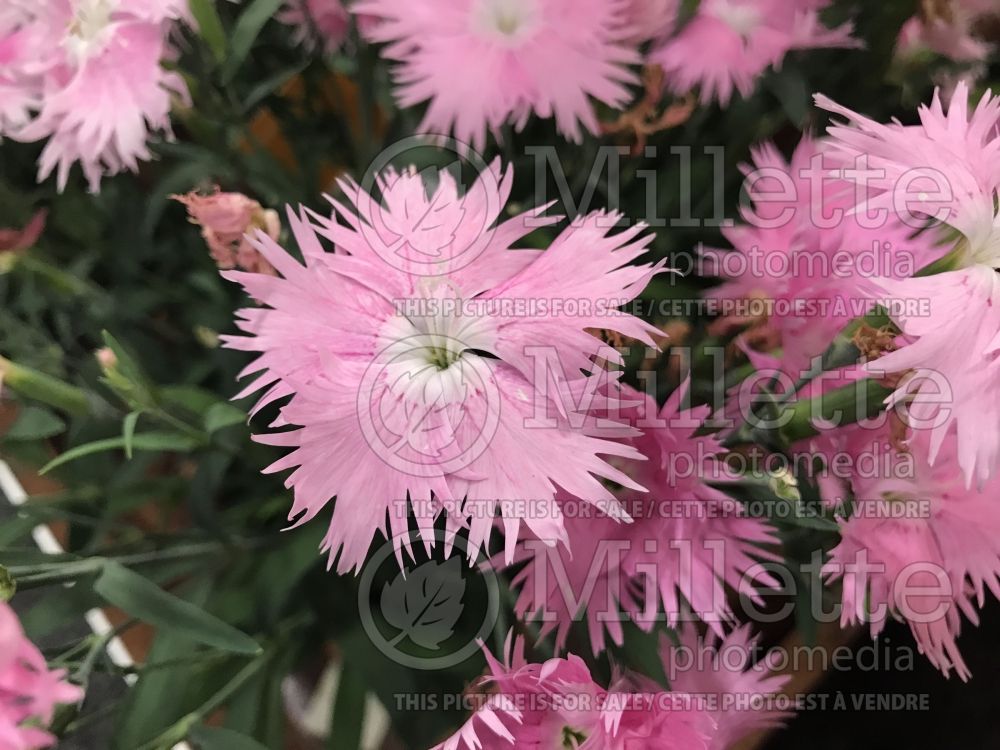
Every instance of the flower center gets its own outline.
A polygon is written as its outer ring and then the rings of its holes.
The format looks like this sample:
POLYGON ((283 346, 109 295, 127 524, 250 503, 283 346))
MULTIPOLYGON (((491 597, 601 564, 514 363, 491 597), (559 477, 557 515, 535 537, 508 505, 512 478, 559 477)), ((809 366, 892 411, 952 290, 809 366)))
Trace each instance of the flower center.
POLYGON ((69 25, 65 44, 72 55, 79 61, 87 58, 103 45, 104 33, 111 21, 111 17, 117 8, 119 0, 76 0, 73 17, 69 25))
POLYGON ((535 0, 478 0, 473 8, 472 21, 474 30, 486 36, 511 43, 522 41, 536 28, 539 14, 535 0))
POLYGON ((434 288, 418 288, 416 298, 398 302, 397 313, 386 321, 380 335, 380 366, 385 372, 392 390, 413 403, 450 403, 463 400, 470 384, 480 378, 485 361, 480 354, 493 350, 496 329, 488 317, 469 314, 459 293, 444 283, 434 288))
POLYGON ((746 39, 759 27, 761 19, 760 14, 754 7, 738 0, 717 0, 712 3, 711 12, 720 20, 726 24, 735 32, 746 39))
POLYGON ((579 747, 586 741, 587 737, 585 733, 565 725, 562 729, 561 745, 558 747, 568 750, 574 750, 579 747))

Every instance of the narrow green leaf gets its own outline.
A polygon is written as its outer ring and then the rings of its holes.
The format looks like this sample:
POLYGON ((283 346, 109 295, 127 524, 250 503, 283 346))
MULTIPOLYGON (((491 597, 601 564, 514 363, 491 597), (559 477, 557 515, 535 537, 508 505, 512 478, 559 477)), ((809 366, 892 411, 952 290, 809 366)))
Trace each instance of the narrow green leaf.
POLYGON ((203 425, 205 430, 210 434, 226 427, 246 422, 247 415, 243 410, 224 402, 219 402, 212 405, 205 413, 203 425))
POLYGON ((186 635, 196 641, 222 650, 243 654, 255 654, 260 652, 260 647, 255 641, 244 633, 196 606, 165 591, 145 577, 113 561, 107 561, 101 574, 94 585, 94 591, 109 603, 150 624, 173 633, 186 635))
POLYGON ((102 334, 105 344, 114 353, 116 360, 113 368, 131 383, 140 384, 144 384, 146 379, 141 368, 138 363, 111 333, 105 330, 102 334))
POLYGON ((204 414, 215 404, 219 402, 219 397, 210 391, 193 386, 164 386, 159 389, 159 396, 164 406, 177 407, 193 414, 204 414))
POLYGON ((6 517, 0 525, 0 548, 9 546, 27 538, 38 522, 33 516, 27 514, 20 509, 15 516, 6 517))
MULTIPOLYGON (((192 438, 175 433, 157 432, 148 432, 133 435, 131 445, 134 450, 188 452, 192 450, 199 444, 192 438)), ((111 450, 124 448, 126 443, 124 435, 118 437, 103 439, 75 447, 58 456, 43 467, 39 473, 44 474, 62 465, 91 454, 111 450)))
POLYGON ((254 0, 247 5, 237 21, 232 33, 229 55, 224 64, 222 75, 223 81, 228 83, 236 74, 250 52, 253 45, 265 23, 276 13, 282 4, 283 0, 254 0))
POLYGON ((188 736, 200 750, 268 750, 265 746, 247 735, 228 729, 218 727, 198 726, 188 736))
POLYGON ((367 685, 363 677, 363 672, 348 659, 343 664, 335 700, 328 746, 329 750, 360 750, 367 691, 367 685))
POLYGON ((50 410, 40 406, 26 406, 19 410, 17 419, 3 438, 10 441, 22 441, 41 440, 61 433, 65 430, 66 424, 60 417, 50 410))
POLYGON ((198 27, 201 36, 209 47, 218 64, 224 61, 226 53, 226 41, 225 32, 215 6, 215 0, 189 0, 189 7, 198 27))
MULTIPOLYGON (((111 744, 111 750, 134 750, 166 729, 194 709, 212 690, 207 684, 205 665, 197 662, 183 661, 172 667, 143 670, 136 685, 127 693, 111 744)), ((192 651, 196 644, 185 633, 163 630, 157 633, 146 659, 147 664, 160 664, 192 651)), ((178 593, 193 606, 202 607, 209 599, 212 590, 210 577, 202 576, 189 581, 178 593)), ((75 585, 70 591, 81 588, 75 585)))
POLYGON ((80 556, 69 553, 47 553, 35 547, 7 547, 0 550, 0 564, 12 568, 21 568, 42 566, 57 563, 79 561, 80 556))
POLYGON ((133 442, 136 425, 141 412, 136 411, 128 413, 123 421, 123 431, 124 451, 127 459, 131 460, 133 453, 133 442))
POLYGON ((256 106, 286 83, 304 70, 309 65, 307 60, 266 78, 251 89, 243 103, 243 112, 250 113, 256 106))

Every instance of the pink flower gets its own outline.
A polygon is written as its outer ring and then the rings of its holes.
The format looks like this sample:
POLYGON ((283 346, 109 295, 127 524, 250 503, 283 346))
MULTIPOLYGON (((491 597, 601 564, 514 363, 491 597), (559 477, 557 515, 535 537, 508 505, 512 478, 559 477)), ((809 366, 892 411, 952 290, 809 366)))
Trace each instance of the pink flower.
POLYGON ((614 643, 622 645, 625 612, 641 612, 642 606, 637 584, 623 566, 623 558, 630 545, 633 533, 630 525, 588 507, 587 503, 570 498, 559 498, 567 544, 554 544, 559 539, 547 540, 525 538, 515 556, 514 563, 527 562, 511 579, 512 588, 519 589, 514 611, 521 620, 541 621, 540 639, 555 631, 554 651, 564 651, 571 625, 585 615, 592 653, 597 654, 604 650, 606 631, 614 643))
POLYGON ((778 709, 767 702, 787 684, 789 676, 773 675, 768 670, 767 659, 752 662, 759 640, 751 635, 751 626, 745 625, 735 629, 722 639, 712 632, 702 641, 692 626, 685 626, 680 633, 677 646, 666 637, 661 637, 661 658, 672 690, 697 696, 708 702, 715 727, 708 750, 726 750, 754 731, 781 726, 789 713, 778 709))
POLYGON ((607 690, 595 682, 583 661, 572 655, 536 664, 525 661, 523 640, 508 638, 504 648, 506 659, 503 663, 486 653, 490 673, 477 686, 487 690, 477 711, 453 736, 432 750, 486 750, 570 747, 591 750, 724 750, 753 730, 778 725, 786 713, 757 706, 783 687, 785 678, 766 675, 763 665, 749 666, 755 642, 744 627, 720 642, 698 643, 693 630, 686 631, 680 648, 664 645, 661 653, 665 667, 675 681, 670 693, 642 675, 621 674, 607 690), (734 650, 741 668, 732 669, 734 650), (680 651, 686 651, 683 661, 678 658, 680 651), (752 707, 742 708, 742 704, 752 702, 752 707))
POLYGON ((721 231, 734 250, 702 249, 702 273, 727 277, 726 282, 708 292, 706 296, 728 303, 756 304, 764 313, 756 317, 730 314, 715 324, 722 330, 750 326, 738 341, 759 370, 778 369, 796 382, 849 321, 869 313, 882 291, 873 278, 903 278, 913 275, 946 251, 935 244, 933 233, 914 236, 914 230, 893 215, 878 223, 866 223, 853 211, 854 196, 852 183, 828 177, 834 166, 827 143, 805 137, 787 162, 772 144, 764 144, 752 150, 752 163, 744 166, 752 204, 743 209, 744 223, 721 231), (780 360, 771 351, 781 348, 780 360))
POLYGON ((98 190, 102 175, 138 169, 138 161, 151 159, 146 143, 151 130, 168 133, 171 96, 187 99, 187 89, 180 75, 162 69, 161 62, 168 54, 166 39, 171 24, 181 16, 184 4, 178 0, 154 4, 146 0, 42 0, 27 2, 16 1, 0 18, 0 91, 13 99, 0 107, 0 134, 26 142, 48 139, 39 164, 40 182, 56 169, 59 190, 65 187, 71 165, 79 160, 93 192, 98 190))
POLYGON ((620 109, 631 99, 627 86, 639 80, 626 66, 640 62, 637 53, 623 42, 628 33, 621 23, 622 0, 434 0, 417 3, 407 0, 361 0, 354 9, 383 19, 367 33, 371 41, 388 43, 382 54, 401 63, 396 74, 398 103, 403 107, 429 102, 420 130, 432 133, 448 133, 482 151, 488 130, 498 137, 501 126, 510 121, 520 131, 533 113, 542 118, 554 117, 559 131, 570 140, 580 142, 583 129, 595 134, 600 130, 591 98, 620 109))
POLYGON ((32 750, 52 746, 56 739, 38 726, 51 723, 56 704, 78 702, 83 694, 79 688, 65 681, 65 672, 61 670, 50 671, 41 653, 25 636, 16 615, 7 603, 0 601, 0 747, 12 750, 32 750))
POLYGON ((841 152, 845 164, 854 167, 859 160, 862 167, 878 174, 868 174, 865 186, 869 193, 857 208, 898 213, 914 221, 919 218, 944 222, 963 234, 967 242, 963 253, 967 261, 996 266, 1000 263, 1000 222, 994 202, 1000 185, 1000 99, 987 91, 973 111, 969 111, 969 85, 962 81, 957 86, 946 114, 938 91, 929 107, 923 106, 919 109, 920 125, 906 126, 897 123, 879 124, 834 102, 823 95, 816 95, 816 105, 847 118, 849 124, 830 126, 831 145, 841 152))
POLYGON ((509 635, 504 650, 509 655, 502 664, 486 652, 490 673, 479 685, 490 690, 479 708, 455 734, 431 750, 521 750, 572 747, 582 750, 643 750, 654 747, 666 750, 708 750, 707 741, 714 727, 714 721, 687 696, 668 694, 649 679, 638 676, 622 677, 610 692, 595 682, 583 661, 574 655, 551 659, 541 664, 525 662, 523 639, 517 638, 512 646, 509 635))
POLYGON ((0 229, 0 252, 18 252, 32 247, 38 240, 45 228, 47 210, 39 209, 32 217, 23 229, 0 229))
POLYGON ((722 449, 714 437, 691 435, 708 414, 708 407, 680 410, 685 387, 677 390, 658 413, 655 401, 626 387, 620 400, 611 403, 641 436, 626 439, 648 460, 623 467, 649 494, 635 497, 622 493, 631 523, 600 513, 602 506, 569 498, 559 498, 567 545, 545 544, 527 537, 515 556, 515 562, 527 562, 511 581, 520 592, 514 609, 520 618, 541 620, 541 637, 555 630, 555 650, 562 651, 571 625, 585 617, 592 650, 596 654, 605 648, 605 632, 619 646, 623 639, 622 623, 628 618, 646 630, 664 617, 672 626, 685 614, 684 603, 690 604, 695 614, 721 631, 721 624, 734 619, 725 592, 726 585, 759 602, 760 598, 752 584, 777 585, 773 578, 757 565, 757 559, 775 558, 765 547, 777 543, 776 535, 761 521, 744 516, 737 502, 707 483, 731 478, 717 458, 722 449))
MULTIPOLYGON (((906 619, 923 654, 947 675, 953 668, 964 681, 971 675, 956 646, 962 615, 975 625, 978 621, 976 606, 982 606, 987 589, 1000 598, 1000 506, 996 504, 997 481, 990 482, 979 492, 965 488, 958 470, 958 445, 952 433, 945 441, 933 466, 928 462, 928 434, 916 433, 910 445, 912 460, 902 461, 903 456, 874 476, 856 476, 853 482, 855 501, 853 515, 840 521, 842 538, 825 569, 828 576, 843 579, 841 623, 870 622, 873 636, 881 632, 889 614, 906 619)), ((883 452, 892 450, 877 433, 854 432, 854 437, 883 452)))
POLYGON ((886 285, 888 293, 898 298, 928 300, 928 310, 910 315, 900 314, 894 317, 903 334, 900 348, 869 363, 866 368, 873 373, 905 373, 888 404, 906 403, 909 424, 917 430, 931 433, 928 460, 933 464, 953 425, 957 430, 957 467, 969 485, 974 481, 981 485, 994 475, 1000 463, 1000 347, 1000 280, 995 270, 983 265, 976 265, 967 269, 907 280, 886 285))
POLYGON ((679 0, 629 0, 624 10, 624 18, 629 34, 630 41, 637 43, 658 39, 668 34, 673 28, 676 23, 679 6, 679 0))
POLYGON ((349 34, 351 26, 350 15, 340 0, 286 0, 284 7, 278 18, 282 22, 296 27, 295 36, 297 42, 309 48, 313 48, 317 34, 328 54, 339 49, 349 34))
POLYGON ((228 347, 261 353, 244 373, 261 373, 241 395, 267 388, 258 408, 291 395, 277 425, 299 428, 257 438, 294 451, 268 469, 275 472, 297 467, 286 482, 296 490, 291 516, 301 523, 315 517, 333 496, 337 497, 325 545, 341 571, 360 566, 375 535, 388 527, 401 551, 411 507, 424 540, 431 544, 435 519, 447 515, 450 535, 467 525, 472 555, 491 537, 497 510, 502 514, 509 560, 523 522, 539 539, 563 538, 561 517, 551 514, 557 489, 617 511, 603 477, 637 490, 639 486, 599 456, 639 457, 635 449, 613 440, 622 430, 606 430, 586 414, 608 379, 594 363, 597 356, 620 363, 620 356, 587 331, 607 327, 653 346, 652 327, 616 308, 638 295, 661 266, 632 265, 651 242, 642 225, 608 236, 617 215, 593 214, 564 229, 545 252, 514 248, 534 227, 555 222, 536 209, 498 224, 514 176, 495 167, 482 174, 464 196, 445 170, 431 195, 415 170, 381 175, 384 207, 351 181, 340 184, 353 209, 334 200, 337 218, 288 216, 305 264, 300 264, 260 231, 252 242, 281 277, 231 271, 224 274, 269 308, 241 310, 237 324, 249 335, 227 338, 228 347), (504 511, 507 502, 540 504, 545 513, 520 508, 504 511), (336 252, 325 251, 317 234, 335 243, 336 252))
POLYGON ((906 55, 926 49, 958 62, 983 62, 991 53, 993 46, 973 34, 975 23, 984 16, 996 11, 994 0, 953 0, 939 7, 933 3, 924 3, 924 13, 912 17, 901 28, 897 43, 897 52, 906 55))
POLYGON ((987 92, 970 114, 967 84, 959 84, 946 114, 936 93, 932 106, 920 109, 920 126, 881 125, 818 96, 817 103, 848 118, 852 125, 831 127, 834 142, 846 159, 863 159, 883 175, 867 181, 868 195, 858 208, 884 210, 902 205, 914 215, 947 223, 964 235, 954 250, 961 269, 924 278, 880 282, 885 294, 898 299, 926 300, 928 310, 896 313, 893 318, 902 331, 898 349, 868 365, 873 372, 906 374, 890 401, 908 403, 911 424, 932 433, 928 456, 932 464, 952 424, 957 428, 958 463, 968 483, 983 482, 994 475, 1000 462, 1000 440, 995 427, 1000 423, 1000 367, 997 363, 1000 346, 1000 290, 995 269, 1000 266, 1000 215, 995 207, 1000 183, 1000 99, 987 92))
POLYGON ((745 97, 751 94, 758 79, 769 66, 778 68, 790 50, 829 47, 856 47, 859 43, 852 38, 850 24, 833 29, 825 28, 819 20, 819 11, 829 4, 829 0, 702 0, 694 17, 673 37, 667 39, 650 53, 649 61, 662 67, 666 75, 666 86, 680 95, 700 86, 702 102, 715 99, 725 106, 735 91, 745 97))
POLYGON ((644 433, 630 441, 647 460, 633 466, 632 477, 648 490, 648 498, 633 499, 626 506, 635 521, 631 525, 631 545, 622 562, 627 571, 642 582, 645 593, 644 610, 632 614, 639 626, 650 627, 656 616, 652 605, 658 600, 671 627, 679 621, 686 602, 699 618, 721 633, 722 624, 735 619, 727 601, 726 586, 758 603, 762 601, 754 584, 775 587, 778 582, 760 566, 758 560, 776 559, 775 553, 767 548, 779 543, 774 531, 761 520, 747 516, 739 503, 709 483, 726 484, 732 477, 720 460, 721 447, 716 436, 694 434, 711 412, 709 406, 681 409, 686 392, 686 384, 674 392, 659 411, 649 395, 633 416, 633 424, 644 433))
POLYGON ((190 222, 202 226, 202 235, 209 248, 211 256, 221 270, 237 268, 248 271, 274 275, 274 270, 255 249, 248 236, 255 230, 260 230, 273 240, 277 240, 280 233, 280 221, 276 211, 262 208, 261 204, 241 193, 223 192, 216 186, 214 192, 208 195, 203 195, 196 192, 171 197, 187 206, 190 222))
POLYGON ((575 656, 551 659, 541 664, 527 662, 524 656, 524 641, 509 634, 504 649, 506 661, 500 662, 484 649, 490 672, 478 685, 492 691, 473 715, 455 734, 431 750, 498 750, 504 748, 521 750, 563 747, 566 742, 588 736, 595 728, 599 719, 599 707, 604 690, 594 682, 584 662, 575 656))
POLYGON ((600 722, 595 732, 579 745, 579 750, 645 750, 650 747, 659 750, 711 750, 711 737, 715 730, 714 721, 693 697, 664 691, 650 679, 638 677, 622 679, 604 698, 600 722))

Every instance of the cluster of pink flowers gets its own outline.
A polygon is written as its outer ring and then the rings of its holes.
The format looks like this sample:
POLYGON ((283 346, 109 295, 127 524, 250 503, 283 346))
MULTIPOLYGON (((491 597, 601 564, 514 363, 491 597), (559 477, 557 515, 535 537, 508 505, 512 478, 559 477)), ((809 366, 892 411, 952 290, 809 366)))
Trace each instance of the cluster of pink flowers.
MULTIPOLYGON (((503 530, 497 564, 527 563, 515 578, 518 616, 543 618, 543 633, 556 629, 556 651, 564 650, 568 627, 584 607, 594 652, 604 649, 606 634, 621 644, 625 618, 647 631, 664 619, 676 625, 688 604, 721 636, 734 621, 727 588, 761 603, 756 587, 777 585, 758 561, 775 559, 776 536, 766 523, 747 516, 711 479, 723 477, 718 438, 699 434, 710 408, 685 408, 686 385, 658 409, 654 399, 618 382, 622 355, 594 335, 594 328, 614 332, 653 347, 656 329, 619 309, 639 294, 663 266, 637 263, 651 241, 642 224, 612 233, 619 216, 600 212, 576 219, 543 251, 517 246, 532 229, 556 222, 539 207, 501 221, 514 176, 494 164, 463 193, 449 171, 439 171, 430 185, 413 169, 378 176, 379 201, 350 179, 339 184, 349 204, 333 198, 334 216, 289 211, 288 222, 302 256, 300 263, 260 229, 249 241, 279 275, 224 271, 264 306, 240 310, 237 322, 246 335, 225 337, 226 346, 260 353, 243 373, 257 375, 241 395, 265 391, 253 412, 277 405, 276 430, 255 439, 293 450, 266 471, 293 470, 285 483, 295 491, 289 520, 306 523, 337 497, 323 546, 340 573, 360 568, 378 534, 388 534, 399 558, 412 551, 411 523, 424 547, 434 547, 442 521, 447 553, 461 532, 471 558, 490 551, 493 535, 503 530), (700 456, 682 473, 670 467, 674 456, 700 456)), ((575 656, 531 666, 518 657, 504 665, 491 661, 493 685, 500 689, 445 748, 478 747, 485 733, 506 744, 562 737, 587 747, 628 748, 642 736, 686 747, 722 748, 728 713, 666 705, 644 681, 609 692, 596 686, 575 656), (555 694, 589 695, 593 708, 569 718, 547 707, 523 710, 507 698, 526 695, 550 698, 555 694)), ((740 730, 776 718, 768 712, 738 723, 740 730)))
MULTIPOLYGON (((873 376, 893 388, 886 415, 847 426, 817 422, 821 435, 802 446, 830 463, 845 457, 856 469, 846 482, 821 477, 820 488, 826 500, 837 507, 841 538, 824 570, 830 581, 842 582, 842 622, 869 622, 875 636, 893 615, 907 621, 920 648, 942 672, 970 676, 956 643, 963 619, 975 624, 987 592, 1000 596, 1000 506, 995 501, 1000 450, 1000 288, 1000 217, 996 208, 1000 186, 1000 101, 987 92, 973 109, 965 82, 958 84, 947 112, 939 97, 920 111, 920 125, 879 124, 819 96, 818 103, 849 121, 830 128, 828 139, 803 142, 787 166, 769 146, 756 151, 753 188, 759 197, 744 213, 746 224, 725 231, 737 254, 761 253, 786 259, 776 274, 737 273, 714 291, 714 296, 857 301, 841 315, 801 318, 794 314, 722 321, 724 331, 747 325, 741 344, 758 370, 786 374, 791 383, 808 381, 808 369, 847 323, 883 304, 894 326, 872 331, 872 351, 856 340, 869 361, 839 372, 840 379, 803 387, 797 398, 817 397, 846 382, 873 376), (863 273, 853 259, 873 245, 888 259, 863 273), (875 457, 876 472, 858 472, 854 461, 865 452, 875 457), (810 172, 824 175, 819 194, 799 180, 810 172), (813 262, 794 263, 788 258, 811 252, 813 262), (847 264, 833 263, 832 253, 846 253, 847 264), (836 223, 825 223, 835 209, 842 213, 836 223)), ((724 251, 706 251, 706 263, 725 266, 724 251)))
POLYGON ((25 636, 17 617, 8 604, 0 601, 0 747, 11 750, 35 750, 53 745, 56 739, 41 728, 51 723, 56 705, 76 702, 82 698, 82 690, 65 681, 65 674, 62 670, 50 671, 42 654, 25 636))
MULTIPOLYGON (((996 209, 1000 176, 1000 101, 987 92, 970 111, 967 84, 958 84, 946 113, 937 94, 931 106, 920 109, 920 125, 879 124, 819 96, 820 105, 848 119, 849 124, 829 128, 840 163, 853 167, 844 173, 863 181, 857 212, 893 211, 929 224, 928 234, 960 238, 947 246, 951 270, 915 278, 877 280, 882 292, 891 298, 925 300, 927 311, 891 315, 899 333, 890 349, 866 364, 866 370, 877 377, 890 375, 897 386, 887 403, 908 427, 907 472, 890 468, 876 476, 852 481, 858 514, 842 521, 843 540, 831 559, 830 575, 844 578, 844 620, 871 621, 874 634, 882 628, 886 610, 907 619, 921 649, 946 674, 953 668, 964 679, 970 675, 955 644, 963 616, 975 624, 987 590, 1000 597, 1000 506, 996 504, 997 471, 1000 460, 1000 366, 998 358, 1000 288, 996 270, 1000 265, 1000 221, 996 209), (880 509, 887 503, 908 503, 907 513, 866 512, 876 503, 880 509)), ((878 446, 884 454, 900 450, 882 431, 851 429, 848 439, 878 446)))
POLYGON ((161 62, 172 55, 167 42, 170 28, 187 11, 184 0, 153 2, 146 0, 12 0, 0 8, 0 135, 27 142, 48 139, 39 162, 39 181, 56 171, 59 189, 65 188, 71 166, 79 161, 92 191, 98 191, 102 175, 137 169, 139 161, 150 159, 147 143, 150 131, 170 132, 169 114, 172 98, 187 99, 187 88, 179 74, 165 70, 161 62))
POLYGON ((733 652, 748 656, 752 645, 748 629, 742 627, 723 640, 699 641, 692 629, 686 630, 678 646, 663 638, 660 655, 666 672, 674 676, 669 693, 649 678, 628 674, 618 676, 609 689, 596 682, 584 662, 573 655, 532 664, 525 659, 523 639, 507 640, 503 662, 486 653, 490 673, 479 684, 488 693, 467 723, 433 750, 495 750, 531 747, 572 747, 581 750, 627 750, 640 747, 685 750, 723 750, 752 731, 769 726, 782 719, 783 712, 774 708, 774 695, 782 688, 785 678, 769 676, 761 664, 750 665, 747 658, 733 660, 733 652), (683 659, 676 658, 683 649, 683 659))
POLYGON ((666 88, 681 95, 699 87, 703 101, 729 102, 734 90, 747 97, 767 67, 777 67, 791 49, 856 46, 849 25, 830 30, 819 21, 819 12, 829 4, 828 0, 795 0, 790 9, 784 0, 704 0, 694 17, 675 34, 681 4, 674 0, 478 0, 413 2, 406 0, 360 0, 355 9, 380 20, 366 31, 370 40, 386 44, 383 55, 397 62, 397 100, 406 107, 428 102, 421 130, 450 134, 481 149, 489 131, 498 138, 505 123, 522 129, 531 114, 554 119, 560 132, 572 141, 580 141, 584 130, 596 135, 599 126, 593 100, 620 110, 631 98, 628 87, 638 82, 630 67, 643 60, 641 44, 652 39, 646 62, 664 67, 666 88))
POLYGON ((953 251, 956 270, 927 277, 882 282, 885 293, 894 297, 929 300, 931 315, 898 315, 895 321, 903 335, 898 348, 870 364, 874 372, 906 374, 891 401, 908 403, 908 413, 932 432, 929 459, 932 463, 948 434, 955 429, 958 442, 958 462, 968 483, 982 483, 994 476, 1000 463, 1000 361, 996 355, 1000 331, 1000 285, 995 268, 1000 267, 1000 219, 996 206, 1000 177, 1000 99, 987 92, 970 112, 967 84, 960 83, 946 113, 937 94, 931 106, 920 109, 920 125, 879 124, 819 96, 819 105, 847 118, 850 124, 830 127, 831 141, 845 163, 868 168, 860 211, 902 211, 935 226, 948 226, 963 237, 953 251), (935 395, 935 387, 947 387, 944 400, 935 395))

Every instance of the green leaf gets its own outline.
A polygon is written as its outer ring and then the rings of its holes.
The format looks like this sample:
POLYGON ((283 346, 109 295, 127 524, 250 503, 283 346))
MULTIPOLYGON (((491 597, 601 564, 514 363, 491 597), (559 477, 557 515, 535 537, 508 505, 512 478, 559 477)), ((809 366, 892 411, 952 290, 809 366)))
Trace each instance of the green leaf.
POLYGON ((267 750, 266 747, 247 735, 228 729, 218 727, 200 726, 190 732, 189 737, 200 750, 267 750))
POLYGON ((247 414, 242 410, 227 403, 223 402, 217 402, 210 407, 205 413, 204 420, 204 429, 210 434, 226 427, 246 422, 247 414))
POLYGON ((328 745, 329 750, 360 750, 367 693, 367 685, 363 678, 363 671, 347 659, 343 665, 335 699, 328 745))
POLYGON ((198 415, 206 413, 214 405, 219 402, 219 397, 210 391, 194 386, 164 386, 159 391, 159 396, 163 405, 177 407, 198 415))
POLYGON ((12 568, 22 568, 32 566, 42 566, 57 563, 78 561, 80 556, 69 553, 58 553, 54 554, 45 552, 35 547, 7 547, 0 550, 0 564, 12 568))
POLYGON ((60 417, 50 410, 40 406, 26 406, 19 410, 18 416, 15 422, 4 436, 4 440, 15 441, 41 440, 61 433, 65 430, 66 424, 60 417))
POLYGON ((283 0, 252 0, 240 16, 233 29, 229 55, 223 67, 222 76, 223 82, 227 83, 232 80, 250 52, 255 41, 264 25, 278 10, 282 4, 283 0))
POLYGON ((243 103, 243 112, 250 113, 256 106, 286 83, 304 70, 308 65, 308 60, 287 69, 280 71, 257 84, 250 90, 243 103))
POLYGON ((165 591, 145 577, 113 561, 107 561, 101 574, 94 585, 94 591, 109 603, 142 620, 168 632, 185 635, 197 642, 223 650, 241 654, 256 654, 260 652, 260 646, 249 636, 198 607, 165 591))
MULTIPOLYGON (((134 450, 188 452, 194 449, 199 444, 193 438, 175 433, 159 432, 154 431, 134 435, 131 440, 131 445, 134 450)), ((124 435, 95 441, 75 447, 58 456, 43 467, 39 473, 44 474, 64 464, 92 454, 115 449, 124 449, 126 442, 124 435)))
POLYGON ((123 421, 123 433, 124 451, 127 459, 131 460, 133 453, 133 444, 136 425, 141 412, 136 411, 128 413, 123 421))
POLYGON ((30 534, 33 528, 38 525, 38 521, 32 516, 19 509, 16 516, 5 517, 2 523, 0 523, 0 548, 6 547, 26 539, 30 534))
POLYGON ((771 74, 768 81, 769 87, 777 98, 790 121, 798 127, 805 122, 809 115, 812 103, 809 86, 801 70, 793 66, 785 66, 781 70, 771 74))
POLYGON ((153 384, 135 358, 107 331, 102 331, 106 346, 114 353, 114 362, 108 366, 103 367, 104 376, 101 382, 111 389, 133 410, 152 409, 155 405, 155 390, 153 384))
MULTIPOLYGON (((205 664, 184 659, 173 666, 142 671, 135 686, 127 692, 111 745, 114 750, 134 750, 193 710, 211 689, 206 683, 205 664)), ((146 659, 147 664, 163 664, 177 659, 177 655, 191 653, 196 644, 183 633, 166 630, 157 633, 146 659)), ((186 583, 181 593, 192 606, 204 606, 211 593, 211 579, 206 575, 186 583)), ((69 592, 81 588, 75 585, 69 592)))
POLYGON ((226 41, 225 32, 215 6, 215 0, 189 0, 189 7, 196 22, 201 35, 212 52, 218 64, 224 61, 226 53, 226 41))

